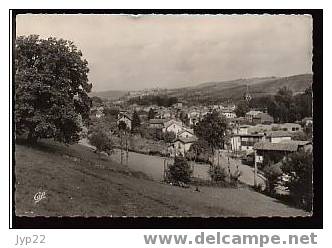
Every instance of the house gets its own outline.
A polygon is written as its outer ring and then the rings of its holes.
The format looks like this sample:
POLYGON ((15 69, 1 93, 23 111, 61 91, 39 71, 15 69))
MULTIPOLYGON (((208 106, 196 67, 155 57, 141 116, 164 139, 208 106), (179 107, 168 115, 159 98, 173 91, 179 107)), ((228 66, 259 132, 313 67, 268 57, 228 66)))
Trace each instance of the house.
POLYGON ((178 102, 174 104, 173 103, 172 107, 178 109, 182 109, 183 105, 183 103, 182 102, 178 102))
POLYGON ((176 134, 177 134, 181 131, 183 130, 183 123, 180 121, 176 121, 178 120, 171 119, 171 120, 164 122, 164 128, 163 126, 162 131, 163 133, 168 132, 172 132, 176 134))
POLYGON ((252 126, 248 125, 236 125, 233 129, 233 134, 246 134, 250 133, 249 131, 252 126))
POLYGON ((171 111, 167 110, 159 110, 161 111, 157 111, 156 116, 156 118, 164 119, 168 119, 174 117, 174 115, 171 111))
POLYGON ((290 132, 286 131, 271 131, 266 133, 266 139, 268 142, 275 143, 279 143, 285 141, 290 141, 292 138, 292 134, 290 132))
POLYGON ((239 152, 244 152, 247 154, 252 153, 253 151, 254 145, 259 142, 265 140, 265 135, 261 133, 259 134, 252 134, 248 133, 246 134, 236 134, 231 137, 231 147, 232 151, 239 152))
POLYGON ((248 122, 246 118, 244 117, 238 117, 234 118, 230 118, 230 124, 237 125, 248 124, 248 122))
POLYGON ((266 133, 272 131, 273 127, 273 125, 259 124, 255 124, 257 125, 251 126, 249 127, 248 132, 251 133, 266 133))
POLYGON ((257 115, 252 116, 252 123, 257 124, 270 124, 274 122, 274 121, 273 117, 266 113, 260 112, 262 113, 255 114, 257 115))
POLYGON ((284 124, 279 124, 279 128, 284 131, 293 132, 297 132, 302 131, 302 128, 300 124, 296 123, 282 123, 284 124))
POLYGON ((228 109, 222 109, 220 113, 228 119, 232 118, 236 118, 237 117, 236 115, 232 110, 228 109))
POLYGON ((127 114, 120 113, 118 116, 117 123, 118 126, 120 122, 124 122, 126 124, 127 128, 131 130, 132 125, 132 121, 131 117, 127 114))
POLYGON ((194 136, 194 131, 191 129, 184 129, 178 133, 177 136, 178 137, 185 138, 194 137, 195 135, 194 136))
POLYGON ((165 119, 150 119, 149 122, 149 127, 151 128, 155 128, 160 129, 164 128, 164 123, 168 121, 165 119))
POLYGON ((312 143, 309 141, 299 141, 287 140, 289 141, 284 141, 277 143, 273 143, 266 141, 259 142, 254 145, 255 157, 255 163, 259 166, 263 165, 264 160, 272 157, 274 158, 279 157, 279 161, 275 161, 273 162, 278 162, 280 161, 289 154, 303 150, 308 151, 308 150, 312 150, 312 143))
POLYGON ((262 114, 263 112, 255 110, 252 110, 250 111, 245 114, 245 118, 246 118, 248 122, 252 123, 254 118, 259 114, 262 114))
POLYGON ((197 137, 193 136, 194 137, 182 138, 184 137, 179 137, 170 145, 168 150, 171 156, 176 156, 180 155, 185 156, 186 152, 188 152, 192 144, 198 140, 197 137))

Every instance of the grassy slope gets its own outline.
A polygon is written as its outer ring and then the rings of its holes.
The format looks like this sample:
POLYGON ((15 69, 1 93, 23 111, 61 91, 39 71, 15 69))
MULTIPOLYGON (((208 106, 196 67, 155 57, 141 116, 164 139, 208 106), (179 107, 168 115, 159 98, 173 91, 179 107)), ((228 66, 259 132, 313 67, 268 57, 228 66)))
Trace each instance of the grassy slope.
POLYGON ((242 216, 279 215, 284 216, 307 215, 303 211, 289 207, 275 200, 245 188, 236 189, 200 187, 200 192, 194 192, 192 188, 186 189, 163 184, 149 180, 144 174, 131 171, 126 167, 110 161, 106 158, 99 162, 98 156, 86 147, 76 145, 67 147, 50 142, 46 142, 35 148, 30 148, 24 145, 16 145, 16 166, 15 170, 16 178, 16 214, 28 216, 133 216, 242 216), (33 198, 34 194, 40 191, 46 191, 47 198, 35 204, 33 198))

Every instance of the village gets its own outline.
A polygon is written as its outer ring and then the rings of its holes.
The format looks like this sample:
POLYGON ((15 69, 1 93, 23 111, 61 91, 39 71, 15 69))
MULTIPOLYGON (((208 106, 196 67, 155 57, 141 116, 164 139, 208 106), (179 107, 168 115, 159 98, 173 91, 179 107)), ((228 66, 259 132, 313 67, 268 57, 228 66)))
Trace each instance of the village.
MULTIPOLYGON (((107 125, 112 127, 109 131, 115 135, 114 129, 118 129, 122 125, 127 132, 124 140, 115 142, 115 147, 119 148, 118 161, 128 165, 128 151, 161 157, 168 161, 173 161, 174 157, 179 156, 185 157, 198 167, 196 163, 203 165, 216 163, 220 166, 225 167, 229 177, 237 175, 240 182, 265 190, 268 178, 264 175, 264 165, 276 164, 279 171, 282 161, 290 154, 302 151, 312 151, 312 129, 313 121, 311 116, 292 123, 274 123, 274 118, 268 114, 266 108, 256 109, 250 109, 242 116, 237 116, 237 105, 228 101, 224 104, 188 106, 184 101, 177 101, 170 106, 148 105, 139 105, 135 103, 130 103, 131 99, 135 98, 164 96, 166 90, 153 89, 149 90, 131 92, 120 100, 112 101, 103 100, 97 97, 93 97, 93 104, 90 117, 92 124, 104 120, 102 125, 107 125), (226 142, 209 156, 209 152, 198 152, 200 143, 195 131, 195 126, 210 113, 214 113, 228 125, 225 135, 226 142), (111 114, 114 118, 106 118, 111 114), (110 126, 108 122, 114 122, 110 126)), ((279 175, 276 189, 279 194, 288 194, 287 187, 283 186, 288 179, 286 175, 279 175)), ((243 97, 243 101, 248 102, 252 99, 247 87, 247 91, 243 97)), ((88 137, 88 131, 86 127, 85 132, 88 137)), ((210 176, 203 176, 204 180, 210 176)), ((87 140, 81 143, 88 143, 87 140)), ((148 156, 145 161, 149 160, 148 156)))

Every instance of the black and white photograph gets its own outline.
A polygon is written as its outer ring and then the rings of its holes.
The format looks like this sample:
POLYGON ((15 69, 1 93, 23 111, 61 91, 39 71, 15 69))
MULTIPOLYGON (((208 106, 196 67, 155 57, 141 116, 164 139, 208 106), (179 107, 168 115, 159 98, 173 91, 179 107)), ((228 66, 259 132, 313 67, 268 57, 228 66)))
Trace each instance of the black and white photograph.
POLYGON ((13 66, 13 134, 14 214, 19 217, 102 217, 106 218, 139 217, 224 217, 312 217, 314 208, 313 151, 317 140, 314 136, 314 101, 313 84, 323 84, 314 81, 313 60, 313 17, 308 14, 123 14, 52 13, 40 14, 27 12, 15 15, 12 62, 13 66))

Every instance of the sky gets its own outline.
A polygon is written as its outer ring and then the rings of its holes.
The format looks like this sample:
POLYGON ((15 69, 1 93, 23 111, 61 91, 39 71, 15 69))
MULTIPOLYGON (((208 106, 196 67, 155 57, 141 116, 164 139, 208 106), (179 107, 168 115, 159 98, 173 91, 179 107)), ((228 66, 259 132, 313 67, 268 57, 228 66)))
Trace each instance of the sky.
POLYGON ((89 79, 93 86, 92 91, 117 90, 135 90, 154 87, 173 88, 191 86, 206 82, 217 82, 245 78, 271 76, 287 76, 312 72, 312 20, 310 16, 298 15, 138 15, 53 15, 27 14, 17 16, 16 23, 16 36, 24 35, 37 34, 42 38, 54 37, 71 40, 82 52, 89 64, 89 79))

